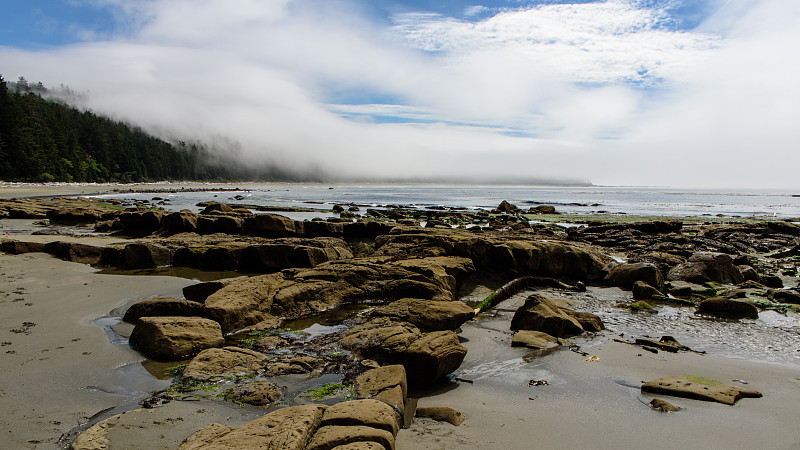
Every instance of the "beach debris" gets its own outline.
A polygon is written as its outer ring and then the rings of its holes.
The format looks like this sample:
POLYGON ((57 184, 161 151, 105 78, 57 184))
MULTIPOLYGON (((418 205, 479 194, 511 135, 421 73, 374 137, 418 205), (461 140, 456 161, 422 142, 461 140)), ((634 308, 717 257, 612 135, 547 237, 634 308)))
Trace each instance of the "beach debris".
POLYGON ((676 412, 681 410, 681 408, 673 405, 665 400, 654 398, 649 402, 652 408, 661 412, 676 412))
POLYGON ((578 353, 580 355, 585 357, 590 355, 589 354, 589 353, 582 351, 580 346, 576 344, 571 344, 569 348, 572 352, 578 353))
POLYGON ((734 379, 731 381, 736 382, 743 384, 749 384, 749 382, 741 379, 734 379))
POLYGON ((675 375, 656 379, 642 384, 641 392, 669 395, 694 399, 719 402, 724 404, 733 405, 739 398, 759 398, 763 395, 758 391, 737 387, 704 377, 696 376, 675 375))
POLYGON ((663 335, 658 341, 648 338, 638 338, 633 341, 629 341, 620 339, 613 339, 614 342, 623 343, 636 346, 653 353, 658 353, 659 350, 675 353, 679 351, 687 351, 705 355, 705 351, 700 351, 694 350, 681 344, 673 337, 668 335, 663 335))
POLYGON ((546 380, 533 380, 533 379, 528 382, 528 386, 530 387, 535 386, 540 386, 549 385, 548 381, 546 380))
POLYGON ((548 288, 554 288, 577 292, 585 292, 586 288, 585 284, 579 281, 573 286, 562 282, 554 278, 534 276, 522 276, 514 279, 491 293, 480 303, 475 308, 475 314, 488 310, 498 303, 505 300, 518 293, 524 290, 543 287, 548 288))
POLYGON ((459 377, 455 377, 455 380, 461 382, 470 383, 468 384, 472 384, 475 382, 472 380, 459 377))
POLYGON ((451 407, 441 406, 435 406, 431 407, 417 407, 415 417, 424 417, 439 421, 445 421, 457 426, 464 422, 465 417, 463 413, 451 407))
POLYGON ((30 328, 36 326, 36 323, 32 322, 23 322, 21 327, 17 328, 14 328, 10 330, 12 333, 23 334, 27 334, 25 335, 31 334, 30 328))
POLYGON ((584 359, 584 361, 589 362, 597 362, 601 361, 601 358, 595 355, 592 355, 584 359))

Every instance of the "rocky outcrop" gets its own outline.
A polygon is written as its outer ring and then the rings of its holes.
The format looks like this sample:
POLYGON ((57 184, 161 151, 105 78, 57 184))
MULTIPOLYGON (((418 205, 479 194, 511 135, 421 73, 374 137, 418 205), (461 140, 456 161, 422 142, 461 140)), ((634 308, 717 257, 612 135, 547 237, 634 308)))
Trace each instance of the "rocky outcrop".
POLYGON ((574 317, 565 312, 553 301, 547 298, 537 294, 533 294, 526 299, 525 304, 516 311, 511 322, 511 330, 529 330, 540 331, 555 337, 564 337, 582 334, 584 330, 579 321, 574 317))
POLYGON ((123 321, 130 323, 136 324, 140 317, 167 316, 177 316, 200 317, 204 316, 204 309, 202 304, 197 302, 169 297, 158 297, 141 301, 130 306, 123 317, 123 321))
POLYGON ((724 298, 714 297, 702 301, 697 308, 696 313, 702 315, 707 315, 724 318, 733 319, 740 319, 745 318, 754 319, 758 319, 758 310, 756 306, 751 303, 743 301, 724 298))
POLYGON ((443 256, 457 256, 471 259, 478 269, 508 273, 516 276, 531 275, 582 280, 600 280, 606 275, 606 266, 612 261, 608 256, 597 250, 583 245, 553 240, 538 240, 521 236, 505 237, 465 234, 457 230, 437 230, 433 232, 422 232, 417 228, 395 227, 390 234, 376 238, 376 255, 443 256))
POLYGON ((129 341, 132 346, 151 359, 171 361, 183 359, 194 355, 207 348, 222 347, 224 340, 220 325, 212 320, 195 317, 182 317, 168 316, 166 317, 144 317, 139 319, 131 334, 129 341))
POLYGON ((642 392, 675 396, 722 403, 732 405, 741 398, 759 398, 763 396, 760 392, 730 385, 711 379, 702 377, 681 375, 659 378, 643 384, 641 388, 642 392))
POLYGON ((616 286, 626 290, 631 290, 637 281, 642 281, 654 287, 660 291, 664 291, 664 281, 663 276, 658 268, 655 264, 643 262, 638 263, 620 264, 613 267, 611 269, 604 279, 604 284, 612 286, 616 286))
POLYGON ((209 425, 188 438, 178 449, 183 450, 197 450, 211 448, 257 448, 278 450, 283 449, 305 449, 319 426, 326 406, 312 404, 279 409, 237 428, 233 428, 218 424, 209 425))
POLYGON ((321 405, 301 405, 275 410, 256 420, 237 428, 216 424, 207 426, 185 440, 179 450, 196 450, 210 448, 223 448, 304 449, 327 450, 337 448, 367 448, 394 449, 397 424, 395 412, 389 405, 377 400, 354 400, 329 406, 321 405))
POLYGON ((382 303, 408 297, 427 299, 452 300, 455 295, 455 287, 471 266, 468 260, 461 258, 433 258, 418 260, 412 265, 379 262, 370 259, 326 262, 313 268, 286 270, 278 274, 255 276, 229 285, 210 295, 205 302, 207 316, 218 321, 226 332, 237 329, 276 317, 296 317, 350 302, 382 303), (448 270, 459 276, 447 274, 448 270))
POLYGON ((355 327, 344 334, 340 343, 343 347, 351 350, 363 358, 371 358, 383 364, 400 364, 404 366, 409 384, 416 385, 429 385, 458 368, 466 355, 467 350, 460 343, 456 334, 451 331, 440 331, 424 333, 411 324, 400 322, 393 322, 385 318, 379 318, 355 327))
POLYGON ((405 298, 398 300, 387 305, 376 308, 371 314, 371 317, 387 317, 395 320, 409 322, 423 331, 431 331, 454 330, 474 316, 474 309, 460 301, 441 301, 405 298))
POLYGON ((186 366, 183 372, 183 377, 200 380, 206 380, 215 377, 244 376, 257 374, 263 367, 267 359, 265 355, 252 350, 236 347, 226 347, 222 348, 208 348, 197 354, 186 366))
POLYGON ((733 259, 728 255, 720 253, 700 252, 694 254, 684 263, 674 267, 669 271, 667 278, 670 280, 678 280, 701 284, 708 281, 729 284, 737 284, 743 282, 744 278, 739 270, 733 263, 733 259))

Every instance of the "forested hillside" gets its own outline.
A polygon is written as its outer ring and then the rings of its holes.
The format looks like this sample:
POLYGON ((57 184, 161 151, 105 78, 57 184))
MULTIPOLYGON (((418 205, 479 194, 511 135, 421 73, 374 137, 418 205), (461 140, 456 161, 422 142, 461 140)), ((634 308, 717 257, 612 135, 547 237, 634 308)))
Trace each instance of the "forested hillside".
POLYGON ((172 180, 233 179, 231 170, 204 164, 204 150, 195 145, 174 145, 149 135, 140 129, 87 112, 83 112, 56 101, 49 101, 41 96, 48 90, 40 83, 29 86, 25 80, 8 84, 0 75, 0 180, 11 181, 117 182, 172 180))

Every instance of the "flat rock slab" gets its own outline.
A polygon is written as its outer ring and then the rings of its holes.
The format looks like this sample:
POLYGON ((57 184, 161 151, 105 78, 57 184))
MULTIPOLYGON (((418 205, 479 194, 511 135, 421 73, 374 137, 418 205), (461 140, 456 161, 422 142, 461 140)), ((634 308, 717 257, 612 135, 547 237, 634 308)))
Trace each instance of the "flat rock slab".
POLYGON ((431 407, 418 407, 416 411, 416 417, 424 417, 439 421, 445 421, 450 423, 455 426, 459 425, 464 422, 465 417, 463 413, 451 407, 440 407, 435 406, 431 407))
POLYGON ((642 385, 641 390, 643 392, 689 398, 707 401, 714 401, 729 405, 733 405, 738 399, 747 397, 754 398, 763 397, 760 392, 730 385, 704 377, 679 375, 660 378, 650 381, 642 385))
POLYGON ((361 425, 384 430, 391 432, 393 437, 398 433, 398 418, 393 408, 388 404, 376 399, 362 399, 338 403, 327 408, 322 418, 321 426, 344 426, 361 425))
POLYGON ((146 356, 152 359, 168 361, 175 361, 192 356, 205 349, 215 347, 222 347, 224 339, 220 325, 216 322, 205 318, 191 317, 163 316, 165 317, 143 317, 139 319, 129 339, 130 345, 139 350, 146 356))
POLYGON ((326 406, 309 404, 279 409, 238 428, 227 427, 220 424, 212 424, 202 429, 187 439, 178 449, 183 450, 195 450, 212 448, 223 449, 246 448, 256 448, 280 450, 287 449, 305 449, 319 424, 326 406))
POLYGON ((560 345, 562 340, 540 331, 530 330, 520 330, 513 335, 511 346, 514 347, 526 347, 536 349, 546 349, 560 345))

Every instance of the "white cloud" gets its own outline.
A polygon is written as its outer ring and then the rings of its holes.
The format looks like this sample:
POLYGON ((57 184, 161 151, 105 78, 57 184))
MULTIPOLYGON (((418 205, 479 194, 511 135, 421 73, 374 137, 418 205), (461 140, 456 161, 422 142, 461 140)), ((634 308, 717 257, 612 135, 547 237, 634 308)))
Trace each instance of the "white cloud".
MULTIPOLYGON (((32 80, 90 92, 86 106, 168 136, 217 140, 224 136, 241 144, 242 157, 304 167, 321 167, 337 175, 387 176, 484 175, 587 179, 608 184, 739 185, 796 185, 788 170, 798 167, 798 153, 792 147, 799 137, 793 122, 799 114, 798 4, 792 0, 727 3, 695 32, 662 28, 665 11, 641 8, 633 1, 615 0, 599 3, 543 6, 506 11, 473 23, 431 14, 400 14, 390 28, 374 20, 353 1, 282 0, 229 2, 222 0, 90 0, 118 6, 122 31, 116 38, 35 52, 0 47, 6 79, 23 75, 32 80), (421 123, 371 123, 363 117, 385 115, 421 123), (370 91, 358 105, 341 104, 340 98, 370 91), (397 105, 375 104, 374 96, 397 99, 397 105)), ((483 18, 487 10, 477 8, 471 11, 483 18)))

